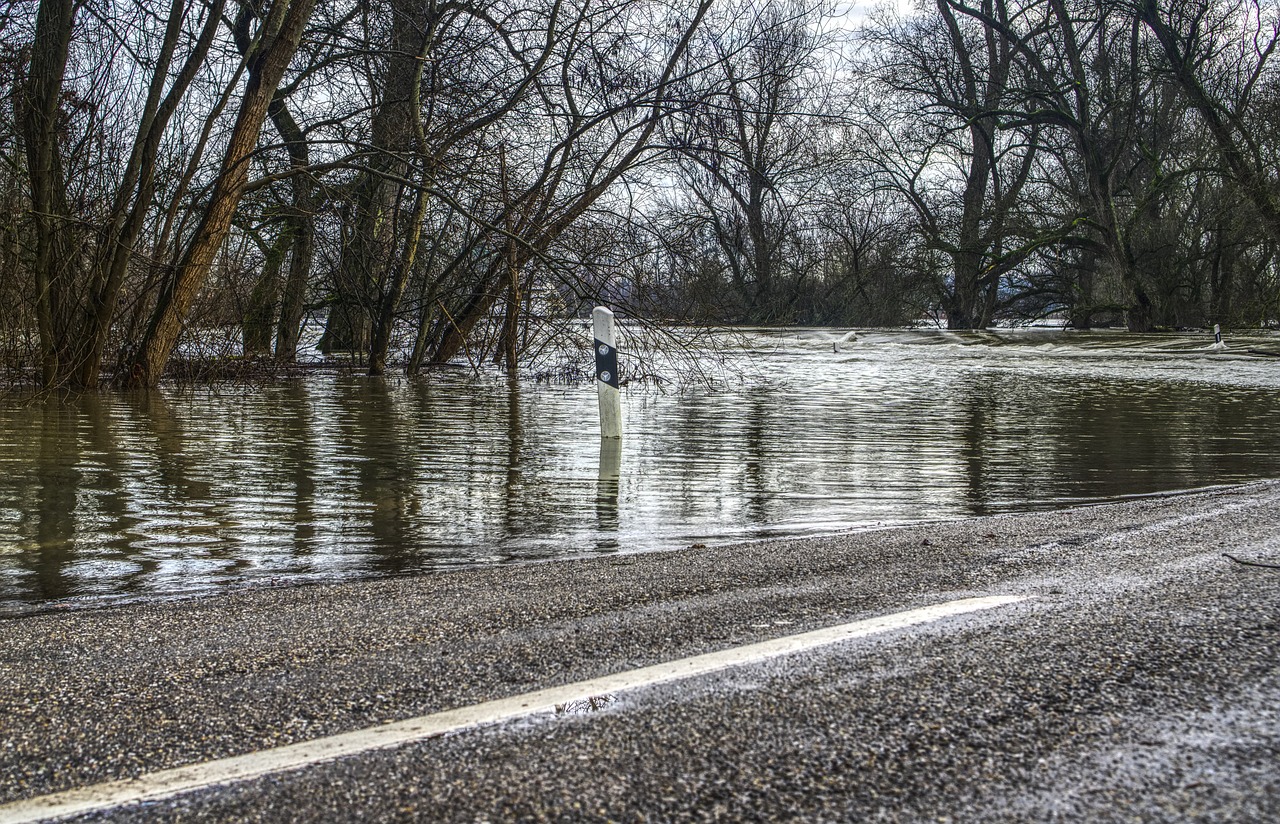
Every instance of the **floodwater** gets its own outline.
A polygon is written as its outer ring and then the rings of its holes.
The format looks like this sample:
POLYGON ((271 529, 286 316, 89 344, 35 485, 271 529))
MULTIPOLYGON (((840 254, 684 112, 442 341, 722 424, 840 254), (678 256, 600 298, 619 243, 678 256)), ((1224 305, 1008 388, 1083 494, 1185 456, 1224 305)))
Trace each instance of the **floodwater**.
POLYGON ((763 537, 811 535, 892 523, 1044 508, 1280 476, 1280 357, 1280 337, 1261 331, 1215 351, 1207 334, 1147 337, 1039 330, 965 335, 934 331, 845 332, 796 329, 749 333, 728 351, 732 377, 719 387, 658 388, 633 384, 623 394, 626 436, 616 452, 597 437, 594 385, 550 385, 453 371, 416 380, 320 374, 263 387, 100 394, 71 401, 0 400, 0 613, 176 596, 234 587, 386 575, 607 553, 650 551, 763 537))

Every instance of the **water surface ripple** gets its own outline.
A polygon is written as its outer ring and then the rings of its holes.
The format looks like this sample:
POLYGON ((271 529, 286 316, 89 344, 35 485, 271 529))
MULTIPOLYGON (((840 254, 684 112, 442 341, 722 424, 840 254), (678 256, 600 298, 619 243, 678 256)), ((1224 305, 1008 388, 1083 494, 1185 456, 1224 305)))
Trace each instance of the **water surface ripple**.
POLYGON ((100 394, 68 402, 8 400, 0 404, 0 612, 180 595, 225 587, 394 574, 588 554, 645 551, 746 538, 807 535, 895 522, 1050 507, 1280 475, 1280 359, 1245 352, 1280 351, 1276 336, 1260 332, 1216 352, 1205 335, 1144 337, 1048 332, 961 335, 939 332, 863 332, 855 342, 830 329, 751 332, 731 355, 747 376, 718 389, 667 391, 635 386, 624 393, 627 435, 619 455, 603 451, 595 427, 594 386, 566 387, 447 374, 412 380, 320 374, 268 387, 100 394))

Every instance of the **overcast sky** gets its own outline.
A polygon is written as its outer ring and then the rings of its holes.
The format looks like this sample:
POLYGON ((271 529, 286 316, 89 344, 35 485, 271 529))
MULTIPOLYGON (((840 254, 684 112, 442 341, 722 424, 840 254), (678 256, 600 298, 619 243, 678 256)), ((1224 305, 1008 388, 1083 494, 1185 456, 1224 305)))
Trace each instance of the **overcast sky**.
POLYGON ((873 9, 886 5, 895 6, 901 11, 910 11, 915 4, 915 0, 837 0, 835 17, 843 17, 846 21, 845 26, 852 27, 858 26, 873 9))

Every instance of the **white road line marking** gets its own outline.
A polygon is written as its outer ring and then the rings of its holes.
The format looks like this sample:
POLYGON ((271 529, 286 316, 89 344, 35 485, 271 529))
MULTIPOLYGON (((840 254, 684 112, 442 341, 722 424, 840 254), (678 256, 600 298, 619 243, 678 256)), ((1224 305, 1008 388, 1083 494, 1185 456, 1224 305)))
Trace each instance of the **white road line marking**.
POLYGON ((557 705, 605 694, 676 681, 854 639, 1026 600, 1017 596, 992 596, 958 600, 687 658, 515 696, 249 754, 144 775, 136 779, 119 780, 0 805, 0 824, 25 824, 109 809, 132 803, 160 800, 211 786, 234 783, 380 749, 395 747, 471 728, 553 711, 557 705))

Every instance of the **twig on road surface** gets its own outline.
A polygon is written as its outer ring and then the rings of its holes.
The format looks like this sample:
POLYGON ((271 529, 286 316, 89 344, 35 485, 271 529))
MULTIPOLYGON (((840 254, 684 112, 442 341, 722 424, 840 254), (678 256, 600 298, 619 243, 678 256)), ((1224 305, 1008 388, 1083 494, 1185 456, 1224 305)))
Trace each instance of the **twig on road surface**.
POLYGON ((1280 564, 1276 564, 1244 560, 1236 557, 1228 553, 1222 553, 1222 556, 1238 564, 1246 566, 1274 569, 1280 569, 1280 564))

